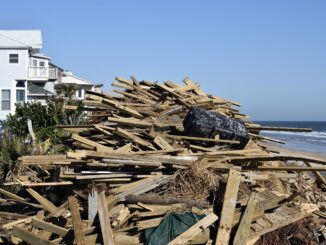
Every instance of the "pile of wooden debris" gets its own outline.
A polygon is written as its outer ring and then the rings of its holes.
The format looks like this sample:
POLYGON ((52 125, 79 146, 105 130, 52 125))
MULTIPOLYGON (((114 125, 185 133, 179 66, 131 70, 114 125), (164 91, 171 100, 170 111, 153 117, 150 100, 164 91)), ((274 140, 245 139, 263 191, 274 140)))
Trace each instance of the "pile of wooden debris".
MULTIPOLYGON (((169 81, 162 84, 137 80, 132 76, 130 81, 119 77, 112 85, 120 89, 114 91, 118 96, 89 91, 81 109, 86 111, 91 123, 87 125, 58 126, 73 134, 65 144, 73 150, 64 155, 39 155, 21 157, 20 161, 26 170, 24 176, 17 176, 15 182, 5 184, 0 190, 2 198, 0 208, 2 243, 10 244, 97 244, 243 244, 316 244, 325 242, 326 232, 325 223, 326 183, 319 171, 325 171, 326 167, 322 166, 326 161, 295 154, 282 154, 270 150, 266 142, 282 142, 258 135, 261 130, 306 131, 310 129, 279 128, 265 127, 250 122, 246 116, 238 111, 238 103, 204 93, 197 84, 188 79, 183 80, 185 85, 179 86, 169 81), (210 125, 209 117, 227 121, 223 127, 236 130, 227 132, 210 125), (240 135, 235 131, 241 129, 240 135), (202 114, 194 115, 189 112, 202 114)), ((75 106, 65 106, 66 110, 77 110, 75 106)))

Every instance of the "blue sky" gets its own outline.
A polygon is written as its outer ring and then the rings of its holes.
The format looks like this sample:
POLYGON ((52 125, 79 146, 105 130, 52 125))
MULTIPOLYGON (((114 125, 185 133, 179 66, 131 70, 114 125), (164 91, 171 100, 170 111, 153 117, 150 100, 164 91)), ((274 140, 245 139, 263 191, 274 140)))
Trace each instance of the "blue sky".
POLYGON ((133 1, 66 1, 22 1, 2 1, 0 11, 0 29, 41 29, 43 34, 43 52, 51 56, 56 64, 72 71, 77 75, 96 82, 105 84, 105 89, 109 90, 114 77, 135 75, 139 79, 158 81, 170 80, 179 83, 187 76, 199 83, 204 91, 241 102, 242 111, 252 116, 253 120, 326 120, 326 1, 289 0, 203 1, 180 0, 150 1, 141 0, 133 1))

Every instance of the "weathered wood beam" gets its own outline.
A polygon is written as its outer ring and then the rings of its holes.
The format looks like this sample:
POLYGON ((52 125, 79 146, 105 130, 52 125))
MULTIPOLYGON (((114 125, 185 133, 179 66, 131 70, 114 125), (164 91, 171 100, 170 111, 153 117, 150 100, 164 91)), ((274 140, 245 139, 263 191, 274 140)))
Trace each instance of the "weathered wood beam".
POLYGON ((228 245, 229 243, 232 227, 234 216, 236 203, 241 177, 240 173, 236 170, 230 169, 229 171, 229 175, 225 192, 223 201, 223 205, 221 215, 221 217, 218 230, 217 231, 217 235, 215 243, 217 245, 228 245))
POLYGON ((65 236, 69 230, 64 228, 50 223, 39 219, 37 218, 32 218, 32 225, 36 227, 44 230, 49 231, 53 233, 61 236, 65 236))
POLYGON ((71 216, 73 227, 75 237, 75 241, 77 245, 86 245, 85 238, 85 236, 82 229, 81 216, 80 217, 79 206, 77 200, 74 196, 70 196, 68 199, 71 215, 71 216))
POLYGON ((42 196, 37 192, 31 188, 27 188, 26 191, 36 200, 43 206, 43 208, 51 213, 55 213, 58 209, 54 204, 44 197, 42 196))
POLYGON ((102 235, 103 243, 105 245, 114 245, 115 243, 111 225, 110 220, 108 209, 107 206, 108 208, 104 191, 103 191, 99 193, 98 198, 97 206, 98 208, 98 212, 100 223, 102 235))
POLYGON ((240 222, 238 229, 234 238, 233 244, 238 245, 246 244, 250 234, 250 227, 253 217, 256 204, 256 192, 252 192, 249 199, 245 210, 240 222))
POLYGON ((56 244, 52 242, 42 238, 41 237, 18 226, 14 226, 13 229, 12 235, 15 237, 19 238, 29 244, 34 245, 52 245, 56 244))

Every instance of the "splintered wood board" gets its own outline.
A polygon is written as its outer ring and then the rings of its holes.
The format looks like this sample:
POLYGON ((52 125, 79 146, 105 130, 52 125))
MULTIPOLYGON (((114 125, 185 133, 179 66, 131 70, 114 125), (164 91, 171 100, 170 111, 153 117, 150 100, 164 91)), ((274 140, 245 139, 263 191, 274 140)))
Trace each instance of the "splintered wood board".
POLYGON ((81 216, 80 217, 79 206, 77 200, 75 197, 72 196, 68 198, 70 209, 73 227, 74 232, 75 236, 75 240, 77 245, 86 245, 85 238, 85 236, 82 229, 81 216))
POLYGON ((239 187, 241 177, 240 172, 232 169, 229 170, 229 175, 226 188, 221 215, 221 218, 219 226, 217 233, 217 237, 215 243, 217 245, 225 245, 229 244, 230 237, 233 221, 233 220, 237 198, 239 187))

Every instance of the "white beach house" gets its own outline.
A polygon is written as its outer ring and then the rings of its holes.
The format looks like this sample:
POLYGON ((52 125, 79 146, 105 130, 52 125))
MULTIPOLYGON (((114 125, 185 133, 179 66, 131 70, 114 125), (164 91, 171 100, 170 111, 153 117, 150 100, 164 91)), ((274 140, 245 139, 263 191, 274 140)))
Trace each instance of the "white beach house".
POLYGON ((76 97, 80 99, 84 99, 85 90, 88 89, 94 90, 100 87, 94 85, 90 82, 75 76, 50 62, 52 58, 41 53, 42 45, 42 36, 40 30, 0 30, 0 120, 4 120, 9 113, 14 113, 16 103, 22 103, 30 101, 37 101, 44 103, 47 96, 51 96, 55 94, 55 85, 62 83, 73 83, 77 86, 76 97))

